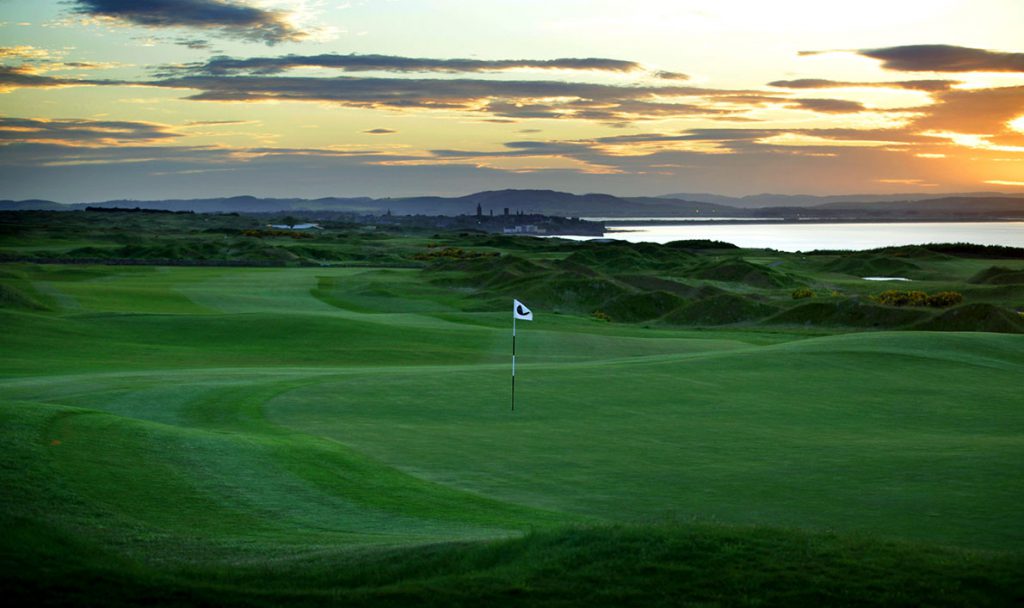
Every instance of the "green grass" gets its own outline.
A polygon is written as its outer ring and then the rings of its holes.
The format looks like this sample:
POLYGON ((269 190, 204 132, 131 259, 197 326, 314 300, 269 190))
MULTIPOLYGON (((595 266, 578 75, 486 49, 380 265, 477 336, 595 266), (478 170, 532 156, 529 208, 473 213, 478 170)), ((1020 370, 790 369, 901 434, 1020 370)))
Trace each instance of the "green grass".
POLYGON ((9 575, 25 564, 18 559, 0 561, 8 599, 36 605, 185 605, 262 606, 339 604, 349 606, 402 606, 406 605, 665 606, 692 605, 727 606, 869 605, 876 606, 1008 606, 1021 602, 1020 559, 909 544, 770 529, 709 526, 596 527, 534 533, 518 539, 459 544, 433 544, 358 552, 323 550, 308 555, 198 569, 157 567, 126 561, 91 544, 68 539, 45 528, 15 520, 11 540, 23 543, 34 560, 54 564, 49 570, 34 569, 21 576, 9 575))
POLYGON ((981 547, 1014 548, 1024 543, 1024 530, 1003 525, 1020 517, 1021 431, 1024 427, 1014 375, 1020 372, 1019 338, 1002 336, 873 334, 809 340, 772 347, 584 363, 524 363, 536 349, 523 334, 516 415, 503 411, 507 369, 475 366, 469 369, 394 369, 387 383, 375 382, 376 374, 355 374, 298 389, 269 400, 265 408, 268 418, 286 427, 331 437, 423 477, 510 501, 618 521, 656 520, 681 516, 701 520, 865 531, 981 547), (426 403, 419 393, 437 396, 426 403))
MULTIPOLYGON (((700 313, 727 318, 736 307, 793 308, 788 289, 668 281, 646 267, 685 272, 670 254, 648 250, 611 256, 633 275, 603 274, 629 294, 617 302, 643 323, 599 322, 584 314, 557 314, 531 302, 537 321, 519 324, 516 412, 509 411, 509 314, 500 290, 530 279, 524 263, 506 259, 493 273, 499 290, 458 281, 486 269, 112 267, 6 264, 0 282, 13 294, 0 310, 0 434, 2 438, 0 575, 9 598, 38 604, 395 605, 950 605, 1009 605, 1024 598, 1024 418, 1019 387, 1024 368, 1024 337, 1005 332, 858 332, 814 318, 791 324, 682 328, 648 318, 661 302, 708 297, 727 304, 700 313)), ((722 251, 751 261, 740 269, 796 277, 818 290, 837 288, 868 295, 873 288, 824 268, 835 259, 722 251)), ((931 279, 924 289, 957 286, 1000 261, 946 257, 911 259, 931 279)), ((551 272, 564 272, 565 244, 530 240, 515 250, 551 272)), ((1013 302, 1015 285, 976 285, 977 292, 1013 302)), ((500 250, 502 239, 474 237, 452 245, 500 250)), ((427 241, 402 241, 397 248, 422 249, 427 241)))

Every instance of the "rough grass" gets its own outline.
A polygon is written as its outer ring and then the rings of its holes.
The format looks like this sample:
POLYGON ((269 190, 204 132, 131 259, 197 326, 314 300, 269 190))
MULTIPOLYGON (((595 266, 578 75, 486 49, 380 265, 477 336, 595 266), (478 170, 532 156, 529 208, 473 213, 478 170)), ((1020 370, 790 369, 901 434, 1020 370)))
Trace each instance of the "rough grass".
POLYGON ((753 263, 740 258, 721 261, 706 262, 689 271, 689 276, 701 279, 722 282, 742 283, 751 287, 768 289, 782 287, 790 287, 800 284, 798 280, 787 274, 762 265, 753 263))
POLYGON ((968 282, 974 284, 1006 285, 1015 284, 1024 284, 1024 269, 1015 269, 998 266, 992 266, 980 272, 969 279, 968 282))
POLYGON ((881 276, 916 277, 916 271, 920 271, 920 266, 907 260, 886 255, 872 254, 855 254, 839 258, 825 265, 824 269, 828 271, 847 274, 860 277, 881 276))
POLYGON ((8 308, 9 309, 39 311, 49 310, 51 308, 43 303, 38 295, 31 292, 23 286, 6 282, 0 282, 0 309, 8 308))
POLYGON ((601 310, 614 320, 628 322, 636 322, 654 319, 664 315, 666 311, 672 310, 682 305, 684 301, 676 295, 663 291, 650 291, 641 293, 622 295, 603 304, 601 310))
POLYGON ((567 262, 600 269, 615 273, 625 273, 641 271, 657 271, 669 274, 679 273, 695 256, 683 249, 664 247, 646 243, 630 244, 624 242, 602 245, 589 244, 565 258, 567 262))
POLYGON ((749 297, 730 293, 723 293, 692 301, 674 310, 663 318, 666 323, 682 325, 700 325, 713 326, 756 321, 777 312, 778 308, 755 300, 749 297))
POLYGON ((923 322, 933 314, 925 309, 901 308, 877 305, 873 303, 848 299, 830 299, 830 300, 806 302, 771 317, 764 322, 769 324, 792 325, 799 325, 815 327, 852 327, 872 329, 894 329, 908 326, 914 323, 923 322))
POLYGON ((2 553, 4 591, 10 601, 25 605, 189 605, 260 606, 341 604, 350 606, 451 605, 530 606, 667 606, 690 605, 742 606, 853 605, 896 606, 1008 606, 1024 601, 1020 585, 1021 559, 1012 556, 968 552, 829 535, 811 535, 770 529, 685 526, 582 528, 531 534, 522 539, 470 544, 447 544, 355 554, 333 552, 281 562, 272 567, 242 564, 232 568, 190 569, 148 567, 126 561, 79 540, 24 522, 7 520, 7 544, 25 547, 19 554, 2 553), (30 567, 42 561, 54 565, 45 571, 30 567))
POLYGON ((1024 334, 1024 316, 990 304, 976 303, 956 307, 946 311, 932 319, 921 323, 914 328, 923 330, 938 331, 980 331, 1024 334))

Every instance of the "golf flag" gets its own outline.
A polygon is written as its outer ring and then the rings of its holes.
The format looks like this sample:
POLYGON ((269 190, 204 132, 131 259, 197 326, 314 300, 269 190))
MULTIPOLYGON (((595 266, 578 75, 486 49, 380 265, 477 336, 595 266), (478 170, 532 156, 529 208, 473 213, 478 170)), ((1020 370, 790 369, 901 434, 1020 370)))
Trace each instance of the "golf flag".
POLYGON ((530 310, 518 300, 514 299, 514 319, 528 320, 533 321, 533 312, 530 310))
POLYGON ((512 364, 511 385, 512 409, 514 412, 515 406, 515 381, 516 343, 516 326, 515 324, 517 319, 532 321, 533 317, 532 311, 515 298, 513 302, 512 350, 512 364))

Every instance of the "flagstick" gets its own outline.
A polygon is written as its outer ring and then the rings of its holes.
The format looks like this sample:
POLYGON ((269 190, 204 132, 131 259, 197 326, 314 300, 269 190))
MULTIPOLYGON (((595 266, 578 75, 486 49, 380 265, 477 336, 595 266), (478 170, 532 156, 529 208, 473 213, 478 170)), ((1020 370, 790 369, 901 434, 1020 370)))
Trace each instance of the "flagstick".
POLYGON ((514 412, 515 402, 515 364, 516 342, 516 318, 513 314, 512 350, 512 365, 511 388, 511 408, 514 412))

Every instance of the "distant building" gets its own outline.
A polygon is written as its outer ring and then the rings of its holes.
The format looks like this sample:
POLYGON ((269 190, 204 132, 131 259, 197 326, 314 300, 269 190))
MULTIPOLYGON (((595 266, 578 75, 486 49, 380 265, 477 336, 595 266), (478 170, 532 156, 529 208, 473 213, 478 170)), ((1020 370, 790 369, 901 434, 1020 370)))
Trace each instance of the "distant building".
POLYGON ((511 227, 507 227, 503 229, 503 233, 508 234, 546 234, 546 230, 535 225, 518 225, 511 227))

